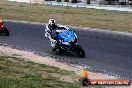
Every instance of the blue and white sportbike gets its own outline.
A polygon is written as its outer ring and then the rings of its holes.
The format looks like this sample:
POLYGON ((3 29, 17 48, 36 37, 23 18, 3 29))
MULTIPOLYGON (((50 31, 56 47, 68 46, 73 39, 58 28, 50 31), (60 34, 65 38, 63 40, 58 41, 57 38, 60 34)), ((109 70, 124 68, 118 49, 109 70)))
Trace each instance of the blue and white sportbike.
POLYGON ((65 52, 69 52, 70 51, 75 53, 79 56, 81 57, 85 57, 85 52, 82 48, 77 42, 77 36, 74 31, 67 29, 62 30, 64 31, 59 32, 58 33, 56 29, 56 35, 57 33, 56 38, 56 42, 57 40, 56 44, 56 48, 52 48, 53 51, 65 52))

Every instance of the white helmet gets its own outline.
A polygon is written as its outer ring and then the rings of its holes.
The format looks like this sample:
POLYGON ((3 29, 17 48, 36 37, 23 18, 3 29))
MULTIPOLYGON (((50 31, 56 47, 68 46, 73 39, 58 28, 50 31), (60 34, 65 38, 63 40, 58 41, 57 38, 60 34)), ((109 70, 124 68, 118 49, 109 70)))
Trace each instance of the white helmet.
POLYGON ((49 19, 48 25, 49 24, 51 26, 56 25, 56 21, 53 19, 49 19))

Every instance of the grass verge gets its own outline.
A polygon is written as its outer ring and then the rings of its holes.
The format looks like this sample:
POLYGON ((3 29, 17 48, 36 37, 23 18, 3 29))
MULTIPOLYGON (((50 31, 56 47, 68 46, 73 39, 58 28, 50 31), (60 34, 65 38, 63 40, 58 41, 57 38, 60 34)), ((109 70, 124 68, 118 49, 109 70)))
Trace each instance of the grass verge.
POLYGON ((111 11, 101 10, 90 9, 80 8, 62 7, 43 5, 35 5, 23 3, 9 2, 6 0, 1 0, 0 3, 0 15, 4 17, 5 19, 12 20, 22 20, 38 22, 42 22, 47 23, 48 19, 53 18, 57 20, 59 24, 60 23, 66 25, 77 26, 84 27, 99 28, 107 30, 111 30, 132 32, 132 13, 126 12, 111 11))
POLYGON ((74 73, 69 71, 63 70, 56 67, 51 66, 43 64, 39 64, 32 62, 27 62, 20 58, 13 57, 7 56, 0 56, 0 88, 50 88, 48 87, 55 88, 79 88, 79 85, 74 79, 72 83, 67 81, 62 80, 61 77, 68 77, 73 78, 74 73))

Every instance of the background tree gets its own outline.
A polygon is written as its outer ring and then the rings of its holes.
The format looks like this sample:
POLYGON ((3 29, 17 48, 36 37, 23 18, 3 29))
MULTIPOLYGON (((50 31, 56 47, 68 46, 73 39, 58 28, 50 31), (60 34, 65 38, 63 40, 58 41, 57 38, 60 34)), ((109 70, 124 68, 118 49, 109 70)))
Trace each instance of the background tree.
POLYGON ((79 1, 76 0, 72 0, 71 3, 77 3, 79 1))
POLYGON ((85 3, 90 4, 90 0, 86 0, 88 1, 85 3))
POLYGON ((57 2, 61 2, 61 0, 56 0, 57 2))
POLYGON ((69 0, 64 0, 64 2, 69 2, 69 0))

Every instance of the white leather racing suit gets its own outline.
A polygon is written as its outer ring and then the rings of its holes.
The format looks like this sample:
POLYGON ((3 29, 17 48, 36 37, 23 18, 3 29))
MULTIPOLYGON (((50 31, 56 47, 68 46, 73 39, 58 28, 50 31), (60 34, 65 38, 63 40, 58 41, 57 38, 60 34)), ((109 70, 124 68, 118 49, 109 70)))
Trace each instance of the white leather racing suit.
POLYGON ((47 23, 45 31, 45 35, 51 42, 52 49, 53 48, 55 48, 56 44, 56 34, 57 36, 56 31, 58 32, 62 32, 64 28, 65 29, 70 29, 65 26, 59 25, 58 24, 53 28, 51 28, 47 23), (56 30, 60 29, 59 30, 59 31, 56 30))

